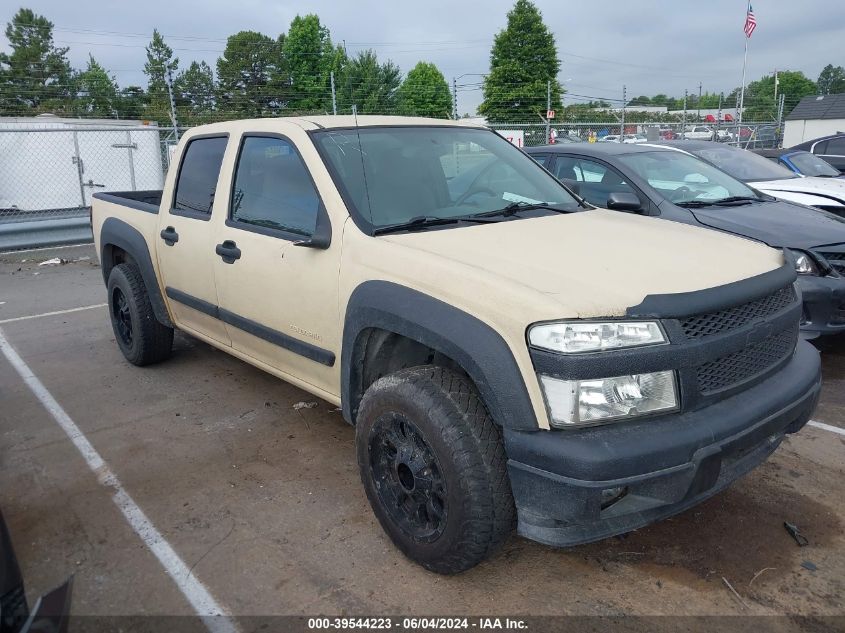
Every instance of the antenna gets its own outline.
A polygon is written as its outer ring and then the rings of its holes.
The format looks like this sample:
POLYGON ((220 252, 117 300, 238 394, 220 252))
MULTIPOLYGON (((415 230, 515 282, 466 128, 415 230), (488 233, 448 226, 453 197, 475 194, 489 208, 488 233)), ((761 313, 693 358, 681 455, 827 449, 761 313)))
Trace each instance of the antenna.
POLYGON ((368 187, 364 157, 364 153, 362 148, 359 128, 357 116, 357 107, 356 103, 351 105, 355 129, 358 142, 358 147, 362 169, 362 175, 364 184, 365 194, 367 198, 367 202, 370 213, 370 220, 372 223, 372 210, 368 187))

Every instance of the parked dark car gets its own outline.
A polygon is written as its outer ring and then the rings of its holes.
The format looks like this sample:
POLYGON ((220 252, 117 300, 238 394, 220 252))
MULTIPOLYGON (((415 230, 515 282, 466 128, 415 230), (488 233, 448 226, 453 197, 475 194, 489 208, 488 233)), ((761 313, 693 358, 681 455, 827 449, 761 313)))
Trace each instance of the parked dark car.
MULTIPOLYGON (((526 148, 528 153, 593 205, 621 211, 639 213, 697 226, 708 227, 763 242, 773 247, 785 248, 788 256, 794 260, 804 303, 802 334, 808 338, 845 331, 845 218, 797 204, 779 200, 756 190, 709 164, 688 153, 650 145, 631 145, 609 143, 566 146, 546 146, 526 148)), ((713 266, 719 266, 718 253, 713 253, 713 266)))
POLYGON ((783 166, 797 174, 810 177, 820 177, 831 178, 836 177, 845 178, 843 174, 820 156, 811 153, 804 150, 784 149, 761 149, 754 152, 778 164, 783 166))
POLYGON ((845 174, 845 132, 833 135, 827 136, 815 139, 798 144, 790 148, 794 150, 805 150, 821 157, 841 172, 845 174))

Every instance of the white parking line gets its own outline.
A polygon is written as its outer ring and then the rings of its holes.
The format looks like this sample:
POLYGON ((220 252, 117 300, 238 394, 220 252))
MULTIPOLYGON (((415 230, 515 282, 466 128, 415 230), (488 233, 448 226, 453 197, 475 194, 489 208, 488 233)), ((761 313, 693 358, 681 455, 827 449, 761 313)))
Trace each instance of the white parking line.
POLYGON ((109 304, 104 303, 91 305, 50 312, 11 318, 0 320, 0 325, 8 323, 39 318, 59 315, 81 311, 105 307, 109 304))
POLYGON ((820 422, 813 420, 808 421, 808 425, 831 432, 841 435, 845 436, 845 429, 820 422))
POLYGON ((68 436, 98 480, 100 484, 113 490, 112 499, 135 532, 156 557, 211 633, 237 633, 238 629, 224 608, 217 603, 208 590, 191 572, 189 568, 126 491, 112 470, 78 427, 14 349, 0 328, 0 350, 35 396, 68 436))

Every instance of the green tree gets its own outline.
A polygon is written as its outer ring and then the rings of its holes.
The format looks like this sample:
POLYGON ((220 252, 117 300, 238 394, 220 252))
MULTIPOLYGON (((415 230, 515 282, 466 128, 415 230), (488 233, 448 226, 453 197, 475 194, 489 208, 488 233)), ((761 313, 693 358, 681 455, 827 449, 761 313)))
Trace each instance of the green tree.
POLYGON ((214 95, 215 89, 213 73, 211 67, 204 61, 199 63, 194 60, 189 67, 178 76, 174 82, 177 106, 180 120, 190 125, 209 122, 215 103, 214 95))
POLYGON ((329 29, 321 24, 318 15, 310 14, 303 17, 298 15, 293 19, 282 47, 282 51, 290 78, 291 95, 287 105, 288 109, 299 112, 318 111, 326 111, 331 109, 330 74, 339 63, 338 50, 333 47, 330 37, 329 29))
MULTIPOLYGON (((745 89, 743 120, 748 121, 774 121, 777 116, 777 104, 775 94, 775 80, 774 75, 769 75, 748 84, 745 89)), ((803 97, 817 93, 817 85, 800 71, 779 71, 778 77, 777 95, 785 94, 785 114, 789 112, 803 97)), ((730 101, 736 100, 737 105, 740 99, 740 89, 736 88, 729 97, 730 101)))
POLYGON ((394 114, 397 110, 397 95, 401 80, 401 73, 398 67, 388 60, 384 65, 379 62, 376 53, 371 50, 362 51, 347 64, 343 71, 340 83, 337 89, 338 107, 339 111, 348 113, 355 104, 358 114, 394 114))
POLYGON ((218 90, 220 110, 231 116, 252 117, 268 116, 277 113, 284 104, 284 95, 282 89, 282 69, 281 48, 284 44, 284 37, 275 40, 263 34, 252 31, 242 31, 229 37, 222 57, 217 60, 218 90))
POLYGON ((642 95, 635 98, 629 102, 629 105, 638 105, 643 106, 650 105, 654 105, 649 97, 644 95, 642 95))
POLYGON ((139 86, 129 86, 120 90, 118 94, 118 102, 117 109, 121 118, 142 120, 146 118, 147 100, 147 96, 143 88, 139 86))
POLYGON ((75 79, 76 91, 76 97, 73 110, 78 115, 106 118, 111 118, 119 115, 118 102, 118 87, 114 78, 89 54, 89 60, 86 70, 78 74, 75 79))
POLYGON ((11 53, 0 53, 0 115, 21 115, 49 111, 63 111, 69 104, 72 97, 72 71, 66 58, 67 48, 58 48, 53 43, 53 23, 29 9, 21 8, 7 25, 5 32, 11 53))
POLYGON ((845 69, 841 66, 834 67, 832 64, 828 64, 821 72, 817 82, 818 92, 823 95, 845 93, 845 69))
POLYGON ((147 97, 148 101, 148 117, 157 121, 163 125, 170 121, 170 100, 167 85, 168 75, 174 76, 178 69, 178 58, 173 58, 173 50, 167 45, 159 32, 154 28, 152 39, 146 49, 146 60, 143 71, 148 79, 147 97))
POLYGON ((507 27, 496 35, 491 53, 490 73, 484 80, 484 99, 478 110, 492 122, 537 122, 544 116, 547 108, 547 82, 551 82, 551 109, 560 109, 562 88, 556 78, 560 68, 560 63, 552 34, 543 22, 540 11, 528 0, 518 0, 507 16, 507 27))
POLYGON ((445 118, 450 116, 452 109, 452 97, 447 83, 443 75, 434 64, 420 61, 406 76, 398 91, 398 98, 399 110, 403 115, 445 118))

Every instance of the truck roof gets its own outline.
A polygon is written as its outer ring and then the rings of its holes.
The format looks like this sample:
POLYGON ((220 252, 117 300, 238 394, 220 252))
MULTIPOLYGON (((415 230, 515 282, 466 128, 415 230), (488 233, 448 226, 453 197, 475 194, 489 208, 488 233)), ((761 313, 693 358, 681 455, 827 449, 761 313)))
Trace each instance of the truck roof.
POLYGON ((370 115, 360 115, 356 117, 349 115, 318 115, 314 116, 290 117, 271 117, 265 118, 236 120, 210 124, 196 127, 192 130, 217 131, 224 131, 242 128, 253 128, 266 129, 270 128, 275 124, 293 124, 307 130, 324 129, 335 129, 361 127, 390 126, 447 126, 484 128, 484 126, 470 121, 417 117, 370 115))

